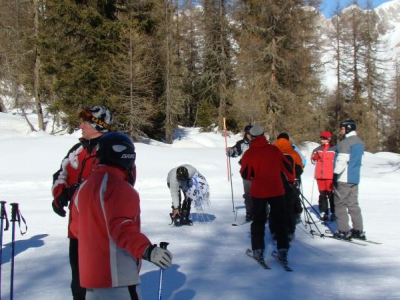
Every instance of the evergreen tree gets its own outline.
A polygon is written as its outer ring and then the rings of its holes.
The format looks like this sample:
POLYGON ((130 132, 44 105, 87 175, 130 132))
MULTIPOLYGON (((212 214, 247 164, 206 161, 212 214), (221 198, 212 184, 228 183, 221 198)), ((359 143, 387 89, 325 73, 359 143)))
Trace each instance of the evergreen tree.
MULTIPOLYGON (((318 46, 318 40, 314 34, 314 21, 317 15, 317 11, 304 9, 304 1, 294 1, 254 0, 250 1, 239 1, 235 17, 240 27, 237 36, 239 48, 238 61, 238 69, 244 72, 238 81, 243 89, 238 96, 243 100, 237 99, 236 106, 240 112, 241 101, 251 98, 251 104, 256 103, 254 110, 264 109, 264 116, 254 121, 265 126, 269 133, 273 136, 283 131, 289 132, 296 139, 303 137, 305 132, 309 132, 315 129, 312 123, 302 117, 313 113, 309 103, 314 101, 319 95, 319 84, 316 74, 316 58, 312 53, 313 48, 318 46), (251 97, 245 97, 247 92, 251 97)), ((316 5, 318 3, 308 3, 316 5)))
POLYGON ((52 78, 51 94, 55 96, 49 108, 54 114, 62 112, 66 115, 65 119, 71 131, 78 124, 77 115, 78 110, 85 106, 96 105, 105 105, 112 110, 116 109, 117 104, 115 100, 120 91, 117 86, 113 84, 113 80, 116 76, 112 69, 113 58, 120 50, 120 24, 116 18, 117 10, 114 1, 76 1, 72 0, 60 1, 49 0, 46 6, 46 13, 43 20, 46 29, 41 32, 43 68, 44 72, 52 78))

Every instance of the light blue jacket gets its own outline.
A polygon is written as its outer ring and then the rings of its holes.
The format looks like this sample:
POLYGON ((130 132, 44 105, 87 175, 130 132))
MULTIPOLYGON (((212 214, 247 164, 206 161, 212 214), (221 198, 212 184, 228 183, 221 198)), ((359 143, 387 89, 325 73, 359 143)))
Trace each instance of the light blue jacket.
POLYGON ((338 144, 336 149, 334 169, 334 173, 338 175, 338 182, 342 182, 352 184, 359 184, 360 180, 360 173, 364 151, 365 146, 363 141, 358 137, 356 132, 353 131, 345 135, 345 139, 338 144))

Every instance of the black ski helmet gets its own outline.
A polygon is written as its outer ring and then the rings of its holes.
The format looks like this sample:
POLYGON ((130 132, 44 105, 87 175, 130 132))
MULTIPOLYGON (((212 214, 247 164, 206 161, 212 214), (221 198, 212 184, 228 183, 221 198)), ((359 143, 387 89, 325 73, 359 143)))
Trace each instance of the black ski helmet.
POLYGON ((182 181, 187 180, 189 179, 189 175, 188 171, 186 167, 181 166, 177 168, 176 172, 176 176, 177 180, 182 181))
POLYGON ((352 119, 348 119, 343 121, 340 123, 340 128, 344 127, 345 128, 345 132, 346 134, 352 131, 355 131, 357 127, 356 122, 352 119))
POLYGON ((98 142, 98 147, 96 155, 100 164, 110 165, 119 167, 125 170, 130 171, 134 167, 135 163, 136 156, 134 144, 129 136, 123 133, 116 132, 103 135, 98 142))
POLYGON ((250 130, 253 126, 249 124, 250 125, 246 125, 244 129, 245 134, 246 133, 249 133, 250 130))

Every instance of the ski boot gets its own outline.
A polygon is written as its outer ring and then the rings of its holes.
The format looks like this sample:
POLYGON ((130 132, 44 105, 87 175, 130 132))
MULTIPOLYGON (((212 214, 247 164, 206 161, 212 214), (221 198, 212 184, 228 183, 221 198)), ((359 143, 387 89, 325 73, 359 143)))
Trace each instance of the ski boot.
POLYGON ((365 240, 367 239, 364 231, 360 230, 356 230, 352 229, 351 232, 352 238, 361 240, 365 240))
POLYGON ((175 227, 180 227, 182 225, 181 222, 181 217, 178 215, 177 214, 174 218, 172 215, 174 214, 170 213, 171 223, 172 225, 173 223, 175 227))
POLYGON ((252 214, 250 212, 246 212, 245 221, 248 222, 252 221, 252 214))
POLYGON ((184 225, 193 226, 193 222, 187 217, 182 217, 181 221, 181 225, 184 225))
POLYGON ((351 240, 352 238, 352 233, 351 231, 345 232, 340 231, 336 230, 333 235, 335 238, 340 239, 347 240, 351 240))
POLYGON ((288 263, 287 256, 288 250, 286 249, 279 249, 278 252, 278 258, 280 262, 284 265, 287 265, 288 263))
POLYGON ((258 250, 253 250, 253 255, 254 259, 258 261, 259 262, 264 262, 264 259, 263 254, 264 250, 262 249, 256 249, 258 250))

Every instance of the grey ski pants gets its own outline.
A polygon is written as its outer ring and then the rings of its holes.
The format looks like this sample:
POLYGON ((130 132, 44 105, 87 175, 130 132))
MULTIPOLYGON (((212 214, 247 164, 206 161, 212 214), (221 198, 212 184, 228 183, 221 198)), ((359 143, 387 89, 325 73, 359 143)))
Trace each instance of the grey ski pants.
POLYGON ((142 299, 140 289, 140 285, 131 285, 133 286, 119 287, 109 288, 105 288, 87 289, 86 300, 108 300, 112 299, 119 300, 138 300, 142 299))
POLYGON ((243 195, 245 207, 246 208, 246 212, 251 212, 252 205, 251 202, 250 190, 251 184, 251 180, 249 180, 243 179, 243 183, 244 193, 243 195))
POLYGON ((338 182, 338 187, 334 191, 334 196, 335 210, 337 218, 338 230, 342 232, 348 232, 350 228, 349 227, 349 216, 350 214, 352 225, 353 230, 363 230, 363 220, 360 207, 358 201, 358 184, 351 184, 340 182, 338 182))

